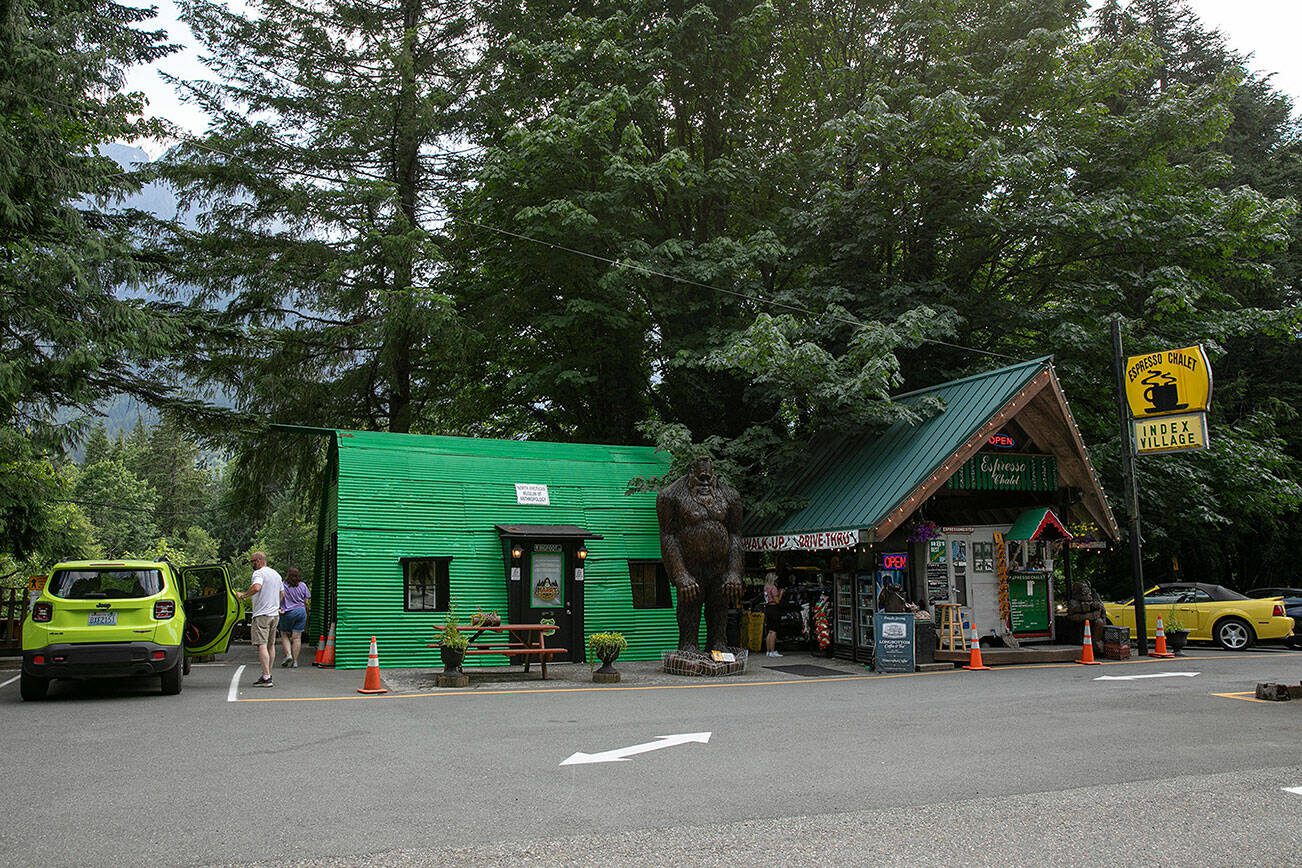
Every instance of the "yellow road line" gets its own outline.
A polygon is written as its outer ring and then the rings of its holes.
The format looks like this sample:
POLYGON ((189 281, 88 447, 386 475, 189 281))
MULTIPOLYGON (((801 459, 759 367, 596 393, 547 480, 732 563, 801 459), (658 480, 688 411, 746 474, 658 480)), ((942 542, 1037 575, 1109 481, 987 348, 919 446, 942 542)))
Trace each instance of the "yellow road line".
POLYGON ((1243 701, 1254 702, 1266 704, 1271 704, 1266 701, 1255 698, 1255 691, 1243 691, 1239 692, 1211 693, 1211 696, 1235 699, 1243 701))
POLYGON ((265 697, 241 699, 235 701, 251 703, 338 701, 374 699, 447 698, 459 696, 489 696, 602 692, 600 693, 748 687, 806 685, 815 685, 821 683, 855 681, 957 674, 960 670, 886 674, 830 676, 797 680, 746 682, 713 681, 693 684, 556 688, 526 688, 491 690, 451 690, 447 692, 427 693, 388 694, 380 696, 353 695, 314 697, 265 697))
MULTIPOLYGON (((524 688, 489 690, 474 690, 452 689, 447 692, 427 693, 394 693, 376 696, 357 694, 337 696, 240 698, 235 703, 277 703, 428 698, 545 694, 626 692, 801 685, 815 685, 821 683, 919 677, 961 674, 964 670, 957 668, 951 670, 906 673, 832 676, 794 680, 738 682, 718 681, 691 684, 554 688, 524 688)), ((1104 666, 1144 663, 1163 663, 1184 660, 1232 660, 1273 655, 1267 654, 1238 653, 1234 655, 1197 656, 1183 655, 1172 660, 1144 657, 1121 661, 1103 661, 1104 666)), ((1067 662, 1034 664, 1003 664, 991 671, 1015 671, 1028 668, 1081 668, 1080 664, 1067 662)))

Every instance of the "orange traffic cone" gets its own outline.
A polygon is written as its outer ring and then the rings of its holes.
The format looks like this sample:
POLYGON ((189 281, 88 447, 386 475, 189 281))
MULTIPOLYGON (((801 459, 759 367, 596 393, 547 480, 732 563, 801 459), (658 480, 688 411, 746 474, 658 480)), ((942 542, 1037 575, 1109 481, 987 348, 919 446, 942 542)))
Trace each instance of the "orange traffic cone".
POLYGON ((324 633, 321 633, 316 648, 313 664, 313 666, 320 667, 324 655, 326 643, 326 638, 324 633))
POLYGON ((372 636, 367 666, 363 686, 356 692, 364 694, 384 694, 388 691, 382 686, 376 638, 372 636))
POLYGON ((1148 656, 1156 658, 1173 658, 1177 655, 1168 652, 1164 630, 1163 619, 1159 616, 1157 620, 1156 634, 1154 651, 1150 652, 1148 656))
POLYGON ((1090 622, 1088 620, 1084 622, 1084 630, 1081 657, 1074 662, 1079 664, 1090 665, 1101 665, 1094 658, 1094 654, 1090 622))
POLYGON ((323 668, 330 668, 335 666, 335 624, 331 623, 326 639, 325 645, 319 666, 323 668))
POLYGON ((969 664, 961 668, 968 670, 990 670, 991 668, 983 664, 977 631, 973 625, 969 664))

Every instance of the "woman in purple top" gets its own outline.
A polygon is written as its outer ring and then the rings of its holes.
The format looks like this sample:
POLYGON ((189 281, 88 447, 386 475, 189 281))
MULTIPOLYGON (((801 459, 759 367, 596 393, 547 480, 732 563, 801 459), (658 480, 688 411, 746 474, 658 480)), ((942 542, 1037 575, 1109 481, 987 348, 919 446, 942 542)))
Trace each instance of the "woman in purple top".
POLYGON ((287 571, 281 596, 280 617, 281 642, 285 657, 281 667, 298 668, 298 660, 303 632, 306 628, 308 602, 310 598, 310 590, 307 584, 302 581, 300 570, 296 567, 292 567, 287 571))

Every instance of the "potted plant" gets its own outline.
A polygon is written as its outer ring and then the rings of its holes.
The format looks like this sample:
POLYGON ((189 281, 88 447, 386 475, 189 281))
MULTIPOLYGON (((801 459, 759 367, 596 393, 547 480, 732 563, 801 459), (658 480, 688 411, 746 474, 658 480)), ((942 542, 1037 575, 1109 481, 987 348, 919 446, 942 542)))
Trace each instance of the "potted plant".
POLYGON ((1179 654, 1185 646, 1190 631, 1181 623, 1173 608, 1167 615, 1163 616, 1163 629, 1167 642, 1168 650, 1173 654, 1179 654))
POLYGON ((454 675, 461 673, 461 667, 469 640, 461 633, 456 622, 455 612, 450 608, 446 618, 439 644, 440 655, 445 668, 445 674, 454 675))
POLYGON ((627 641, 623 634, 617 632, 593 633, 589 638, 588 648, 592 656, 602 661, 603 666, 594 672, 594 681, 603 682, 614 682, 619 680, 619 672, 613 668, 613 664, 621 652, 627 648, 627 641))

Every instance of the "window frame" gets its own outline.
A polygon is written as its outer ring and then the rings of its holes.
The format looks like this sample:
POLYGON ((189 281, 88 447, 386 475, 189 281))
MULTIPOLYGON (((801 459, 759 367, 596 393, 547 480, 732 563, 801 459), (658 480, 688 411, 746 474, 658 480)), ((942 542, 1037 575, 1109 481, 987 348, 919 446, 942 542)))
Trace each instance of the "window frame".
POLYGON ((447 613, 450 600, 450 566, 453 556, 422 555, 400 557, 399 561, 402 571, 402 603, 404 612, 423 613, 447 613), (412 565, 433 562, 433 582, 434 608, 415 608, 411 606, 412 565))
POLYGON ((636 610, 661 610, 674 608, 672 586, 662 559, 643 558, 645 559, 627 559, 632 608, 636 610), (650 605, 645 604, 646 589, 644 579, 640 580, 644 590, 640 596, 636 589, 640 579, 634 577, 635 567, 645 568, 654 565, 655 572, 654 602, 650 605), (639 596, 643 600, 643 604, 639 605, 639 596))

